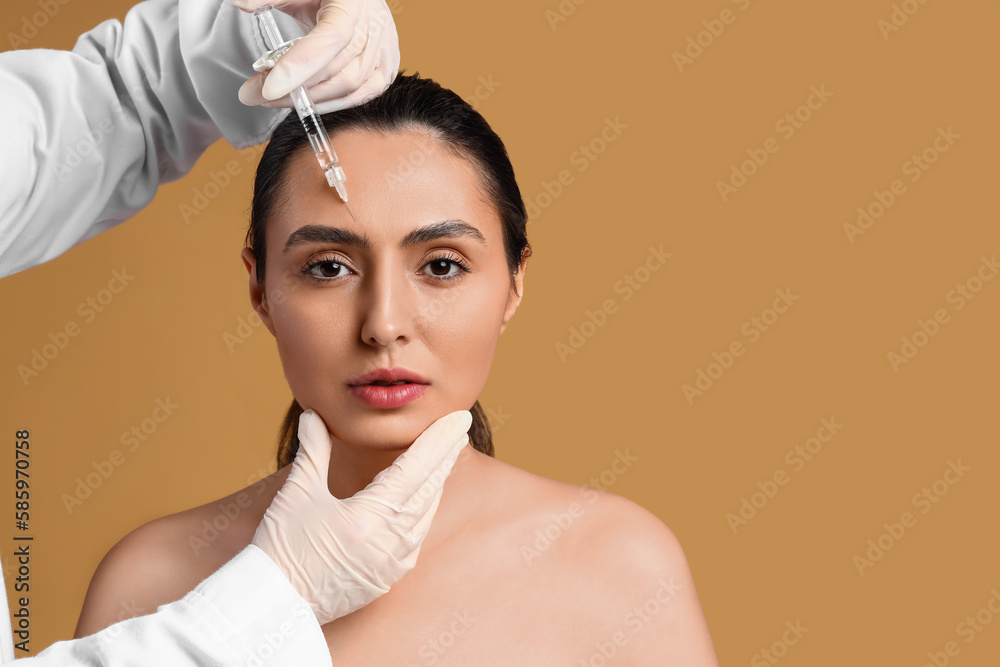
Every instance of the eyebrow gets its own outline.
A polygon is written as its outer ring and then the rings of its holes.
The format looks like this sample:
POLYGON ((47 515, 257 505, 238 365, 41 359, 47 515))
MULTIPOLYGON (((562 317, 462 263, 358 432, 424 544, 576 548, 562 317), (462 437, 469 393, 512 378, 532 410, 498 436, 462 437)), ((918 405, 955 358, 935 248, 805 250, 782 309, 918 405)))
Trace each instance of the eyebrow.
MULTIPOLYGON (((306 225, 296 230, 288 237, 283 252, 288 253, 293 247, 314 242, 355 246, 365 250, 370 250, 374 247, 371 239, 365 234, 359 234, 347 229, 322 225, 306 225)), ((400 248, 405 249, 437 239, 465 237, 474 239, 485 246, 486 241, 481 232, 475 227, 461 220, 447 220, 429 224, 411 231, 399 243, 400 248)))

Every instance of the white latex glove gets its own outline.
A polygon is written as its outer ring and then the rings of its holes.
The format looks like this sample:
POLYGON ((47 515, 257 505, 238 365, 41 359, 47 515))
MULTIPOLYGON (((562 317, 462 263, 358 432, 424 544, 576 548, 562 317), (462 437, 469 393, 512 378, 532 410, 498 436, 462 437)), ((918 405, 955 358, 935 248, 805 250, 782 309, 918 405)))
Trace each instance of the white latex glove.
POLYGON ((383 594, 415 566, 421 545, 438 507, 444 483, 462 449, 468 444, 472 419, 470 411, 456 411, 433 422, 392 465, 379 473, 367 487, 348 499, 338 499, 328 490, 328 472, 332 439, 321 417, 310 409, 301 414, 297 433, 301 443, 286 481, 266 511, 252 541, 277 564, 323 624, 362 608, 383 594))
POLYGON ((381 95, 398 74, 400 56, 397 31, 392 15, 384 0, 231 0, 237 8, 250 13, 266 3, 295 19, 307 33, 283 55, 273 69, 257 74, 244 83, 239 92, 239 99, 246 105, 261 105, 273 108, 293 106, 288 93, 304 82, 317 110, 321 114, 361 104, 367 97, 381 95))

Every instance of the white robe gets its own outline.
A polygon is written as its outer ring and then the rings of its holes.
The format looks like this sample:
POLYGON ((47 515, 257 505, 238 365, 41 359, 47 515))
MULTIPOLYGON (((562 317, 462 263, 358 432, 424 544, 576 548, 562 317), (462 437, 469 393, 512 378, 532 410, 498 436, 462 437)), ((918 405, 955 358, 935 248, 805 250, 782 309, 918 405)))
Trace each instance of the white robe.
MULTIPOLYGON (((263 143, 288 110, 244 106, 237 98, 238 87, 253 73, 252 63, 267 50, 251 15, 234 8, 228 0, 147 0, 130 9, 123 23, 108 19, 80 37, 72 51, 28 49, 0 53, 0 248, 0 278, 55 258, 71 247, 128 219, 151 201, 159 184, 177 179, 188 173, 201 154, 220 137, 239 149, 263 143)), ((275 11, 281 32, 288 40, 304 33, 294 20, 275 11)))
MULTIPOLYGON (((15 660, 25 667, 66 667, 106 665, 110 667, 147 666, 181 667, 199 665, 283 666, 294 667, 332 666, 330 653, 316 616, 269 557, 256 546, 250 545, 180 600, 160 607, 156 613, 123 621, 85 638, 56 642, 34 657, 15 660)), ((0 606, 5 618, 9 618, 5 598, 0 606)))
MULTIPOLYGON (((73 246, 128 219, 152 200, 159 183, 182 178, 210 145, 222 137, 239 149, 262 143, 287 111, 243 106, 236 97, 240 84, 253 73, 252 64, 266 49, 251 16, 234 8, 228 0, 146 0, 129 11, 124 22, 108 20, 81 36, 72 51, 33 49, 0 53, 0 127, 4 136, 0 153, 0 278, 52 259, 73 246)), ((316 617, 274 563, 252 544, 181 600, 162 607, 154 614, 124 621, 84 639, 57 642, 33 658, 20 660, 25 666, 114 665, 331 665, 330 654, 316 617)), ((9 624, 0 622, 0 660, 9 661, 15 653, 9 624)), ((283 36, 300 37, 302 29, 287 16, 276 14, 283 36)), ((10 620, 5 597, 0 602, 3 618, 10 620)))

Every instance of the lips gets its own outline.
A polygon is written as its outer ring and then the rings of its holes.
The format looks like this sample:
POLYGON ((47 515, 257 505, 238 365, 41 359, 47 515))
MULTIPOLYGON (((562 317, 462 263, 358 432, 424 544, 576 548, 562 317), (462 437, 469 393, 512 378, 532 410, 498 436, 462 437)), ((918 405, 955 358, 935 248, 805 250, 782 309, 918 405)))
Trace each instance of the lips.
POLYGON ((410 370, 403 367, 395 367, 391 368, 382 368, 354 377, 347 383, 352 386, 369 385, 371 384, 385 386, 392 385, 397 383, 422 384, 429 384, 422 376, 410 370))
POLYGON ((350 391, 355 398, 373 408, 386 409, 399 408, 418 400, 428 389, 430 385, 414 383, 404 383, 400 385, 384 386, 370 384, 351 386, 350 391))

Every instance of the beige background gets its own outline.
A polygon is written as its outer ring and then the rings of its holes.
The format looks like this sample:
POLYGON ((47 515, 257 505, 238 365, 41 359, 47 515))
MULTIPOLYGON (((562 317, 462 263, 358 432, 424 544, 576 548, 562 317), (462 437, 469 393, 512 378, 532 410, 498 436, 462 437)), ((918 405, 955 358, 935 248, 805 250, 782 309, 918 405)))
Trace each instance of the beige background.
MULTIPOLYGON (((652 510, 675 531, 686 551, 722 664, 769 664, 759 652, 775 645, 786 665, 922 664, 952 640, 959 651, 952 664, 983 665, 1000 653, 1000 620, 984 607, 998 586, 997 381, 1000 280, 989 280, 960 310, 948 294, 1000 250, 996 188, 1000 8, 985 1, 896 3, 899 29, 884 36, 878 24, 894 15, 892 1, 618 3, 605 0, 485 3, 395 0, 404 68, 435 78, 477 104, 510 149, 524 197, 539 207, 528 232, 536 253, 529 264, 525 301, 504 337, 481 403, 494 413, 498 458, 538 474, 578 484, 611 469, 618 449, 639 459, 608 488, 652 510), (692 405, 681 390, 736 340, 745 351, 692 405), (852 245, 844 229, 897 178, 907 189, 852 245), (716 185, 771 137, 778 150, 725 202, 716 185), (887 358, 940 308, 950 317, 911 361, 894 370, 887 358), (880 559, 860 574, 854 560, 907 510, 916 520, 880 559), (735 534, 725 518, 777 473, 787 482, 735 534), (617 309, 564 364, 556 349, 608 298, 617 309), (904 166, 949 126, 959 137, 915 183, 904 166), (785 454, 815 435, 824 416, 844 427, 798 471, 785 454), (754 343, 741 327, 770 306, 782 288, 799 297, 754 343), (912 499, 957 460, 970 469, 934 504, 912 499), (812 85, 832 93, 791 136, 776 122, 808 101, 812 85), (722 31, 680 72, 674 58, 706 25, 722 31), (673 256, 651 275, 637 271, 659 245, 673 256), (614 287, 627 274, 649 279, 628 299, 614 287), (603 147, 598 139, 609 117, 628 126, 603 147), (786 623, 810 628, 799 642, 781 648, 786 623), (962 633, 959 623, 979 612, 982 631, 962 633), (577 151, 592 142, 604 151, 589 163, 577 151), (564 169, 566 184, 554 198, 545 189, 564 169)), ((0 360, 2 516, 11 517, 14 430, 32 430, 33 649, 71 635, 92 570, 117 539, 146 520, 221 497, 260 476, 273 460, 276 428, 290 398, 271 336, 259 328, 230 353, 224 339, 251 312, 240 251, 256 153, 219 143, 181 181, 164 186, 141 215, 49 263, 0 281, 5 320, 0 360), (119 437, 168 398, 180 407, 71 515, 60 499, 120 445, 119 437), (71 320, 82 332, 26 387, 15 370, 71 320), (84 323, 76 305, 99 293, 121 266, 136 277, 92 322, 84 323), (187 225, 179 212, 234 158, 241 172, 187 225)), ((105 18, 123 17, 131 1, 70 0, 29 42, 29 47, 70 48, 77 35, 105 18)), ((39 9, 34 0, 8 0, 2 43, 39 9)), ((5 517, 0 531, 8 577, 13 529, 5 517)))

